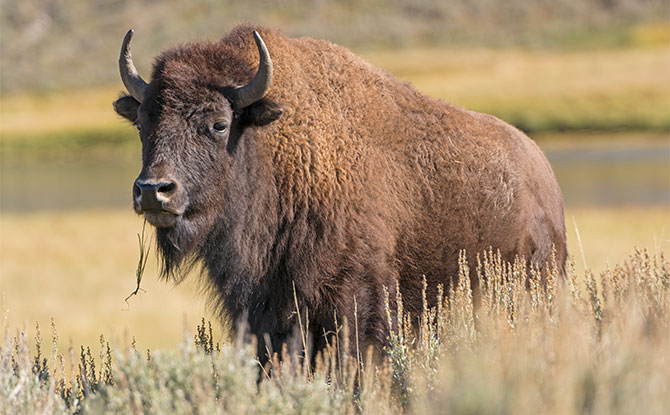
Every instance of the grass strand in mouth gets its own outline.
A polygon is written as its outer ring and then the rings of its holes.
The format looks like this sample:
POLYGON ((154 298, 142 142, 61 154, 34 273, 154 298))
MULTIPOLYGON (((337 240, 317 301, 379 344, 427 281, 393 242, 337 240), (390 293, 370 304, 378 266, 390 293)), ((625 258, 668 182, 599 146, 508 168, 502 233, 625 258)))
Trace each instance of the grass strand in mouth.
POLYGON ((141 282, 145 269, 148 257, 150 247, 150 243, 147 245, 145 245, 145 236, 146 218, 144 220, 142 228, 142 232, 137 234, 139 243, 140 253, 138 263, 136 271, 136 286, 135 290, 128 295, 124 300, 128 306, 128 310, 130 307, 128 300, 132 297, 136 295, 141 291, 146 292, 145 290, 140 287, 141 282))

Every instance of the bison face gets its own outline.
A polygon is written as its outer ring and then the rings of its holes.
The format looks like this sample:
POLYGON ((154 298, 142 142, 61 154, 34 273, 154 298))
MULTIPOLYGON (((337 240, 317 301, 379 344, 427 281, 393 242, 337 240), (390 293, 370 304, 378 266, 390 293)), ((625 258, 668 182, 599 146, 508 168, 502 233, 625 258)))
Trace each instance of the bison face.
POLYGON ((141 104, 129 95, 114 102, 117 112, 132 121, 138 128, 142 144, 142 155, 143 167, 132 189, 134 210, 145 217, 149 223, 159 228, 168 228, 176 225, 179 220, 188 219, 196 213, 222 204, 220 190, 230 186, 234 150, 243 129, 238 115, 234 115, 231 106, 223 94, 216 91, 198 91, 204 102, 187 105, 167 105, 171 100, 165 96, 173 95, 171 89, 160 89, 156 94, 150 93, 141 104))
POLYGON ((132 188, 134 210, 157 228, 158 243, 168 272, 170 267, 178 264, 183 257, 193 252, 217 222, 229 212, 240 208, 240 200, 249 184, 249 172, 255 157, 252 144, 244 143, 247 128, 263 126, 279 118, 282 112, 279 106, 264 97, 271 81, 272 67, 268 51, 258 33, 253 32, 261 58, 258 71, 249 84, 239 87, 232 85, 217 85, 200 79, 194 80, 168 73, 155 73, 151 85, 144 82, 137 73, 130 57, 129 46, 133 31, 129 31, 123 43, 120 61, 121 77, 130 95, 123 96, 113 103, 116 112, 130 121, 138 128, 142 144, 142 169, 132 188))

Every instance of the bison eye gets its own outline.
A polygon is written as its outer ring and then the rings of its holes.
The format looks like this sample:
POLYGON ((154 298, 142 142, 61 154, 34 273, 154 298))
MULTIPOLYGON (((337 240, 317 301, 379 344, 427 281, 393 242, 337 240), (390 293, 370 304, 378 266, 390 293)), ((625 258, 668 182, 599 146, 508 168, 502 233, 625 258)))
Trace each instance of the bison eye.
POLYGON ((136 123, 134 124, 138 131, 141 131, 141 127, 139 123, 136 123))
POLYGON ((215 122, 212 127, 215 132, 220 133, 225 132, 227 128, 227 125, 223 122, 215 122))

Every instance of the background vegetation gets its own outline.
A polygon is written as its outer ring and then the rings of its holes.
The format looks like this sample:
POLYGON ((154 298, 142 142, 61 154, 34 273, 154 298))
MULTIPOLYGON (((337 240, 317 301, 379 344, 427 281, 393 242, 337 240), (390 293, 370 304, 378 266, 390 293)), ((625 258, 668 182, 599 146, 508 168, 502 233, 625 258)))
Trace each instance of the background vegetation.
MULTIPOLYGON (((301 355, 283 352, 281 364, 276 355, 263 370, 254 358, 253 347, 240 338, 233 344, 218 345, 203 321, 193 340, 187 338, 177 350, 139 351, 134 342, 111 347, 101 335, 99 353, 83 348, 62 353, 57 345, 57 331, 52 322, 52 342, 44 341, 37 326, 35 353, 28 350, 25 331, 8 337, 0 345, 0 411, 15 414, 43 413, 168 414, 304 414, 379 413, 453 414, 547 413, 556 414, 663 414, 670 403, 670 364, 666 353, 670 345, 670 263, 658 254, 638 250, 628 260, 601 275, 599 284, 590 271, 580 281, 572 266, 563 280, 555 268, 546 274, 526 273, 523 263, 504 264, 493 251, 483 255, 476 265, 460 260, 459 282, 443 297, 440 289, 436 308, 428 308, 424 293, 424 309, 419 317, 403 313, 401 297, 397 300, 399 320, 391 333, 387 356, 377 364, 362 350, 353 355, 339 352, 349 345, 334 342, 317 361, 315 368, 302 364, 301 355), (467 267, 475 267, 482 285, 475 292, 471 291, 467 267)), ((339 327, 344 336, 356 326, 352 321, 339 327)))
POLYGON ((133 47, 136 64, 147 77, 153 56, 166 47, 189 40, 219 38, 238 22, 247 20, 280 28, 292 36, 309 35, 345 45, 428 94, 497 116, 529 132, 585 130, 592 131, 667 131, 670 127, 670 55, 667 48, 670 41, 669 6, 662 0, 516 0, 501 2, 485 0, 433 1, 386 1, 252 0, 244 2, 200 0, 190 1, 4 0, 0 10, 0 93, 0 134, 13 145, 18 143, 12 138, 41 137, 41 146, 64 141, 77 144, 128 139, 133 133, 123 129, 108 107, 120 90, 116 63, 121 37, 130 26, 138 32, 133 47))
POLYGON ((586 48, 628 45, 666 40, 663 28, 642 25, 668 18, 668 5, 664 0, 510 0, 503 2, 484 0, 455 0, 446 2, 433 0, 342 0, 334 1, 312 0, 248 0, 243 2, 230 0, 195 0, 187 2, 176 0, 46 0, 3 0, 0 12, 0 27, 2 31, 2 91, 59 89, 117 82, 116 58, 123 33, 133 26, 138 32, 138 42, 133 46, 139 67, 146 68, 157 51, 176 43, 199 38, 218 38, 241 21, 252 21, 284 29, 289 35, 325 38, 358 50, 411 48, 430 45, 465 47, 476 45, 498 46, 521 45, 536 48, 586 48))
MULTIPOLYGON (((549 132, 651 132, 664 135, 670 128, 670 54, 664 45, 642 48, 587 51, 493 50, 480 48, 472 50, 448 50, 432 48, 422 48, 397 51, 368 51, 363 55, 377 65, 388 70, 402 80, 409 81, 425 93, 468 108, 493 114, 538 137, 549 132)), ((114 144, 136 143, 136 134, 111 111, 111 103, 121 91, 119 86, 61 92, 9 94, 0 99, 0 129, 6 151, 43 149, 58 152, 59 147, 69 151, 75 148, 114 144)), ((148 64, 141 69, 145 73, 149 72, 148 64)), ((138 33, 137 43, 144 41, 138 33)))

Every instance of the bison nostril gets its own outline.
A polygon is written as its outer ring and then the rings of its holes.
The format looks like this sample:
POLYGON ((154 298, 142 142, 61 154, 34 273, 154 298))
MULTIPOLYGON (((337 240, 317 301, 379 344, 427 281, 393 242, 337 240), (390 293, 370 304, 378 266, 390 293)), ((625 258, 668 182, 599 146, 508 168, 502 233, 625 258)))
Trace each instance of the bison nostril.
POLYGON ((141 195, 141 189, 140 187, 136 182, 133 187, 133 195, 135 199, 139 199, 141 195))
POLYGON ((177 185, 173 182, 165 182, 159 184, 157 190, 158 193, 170 193, 174 191, 177 185))

